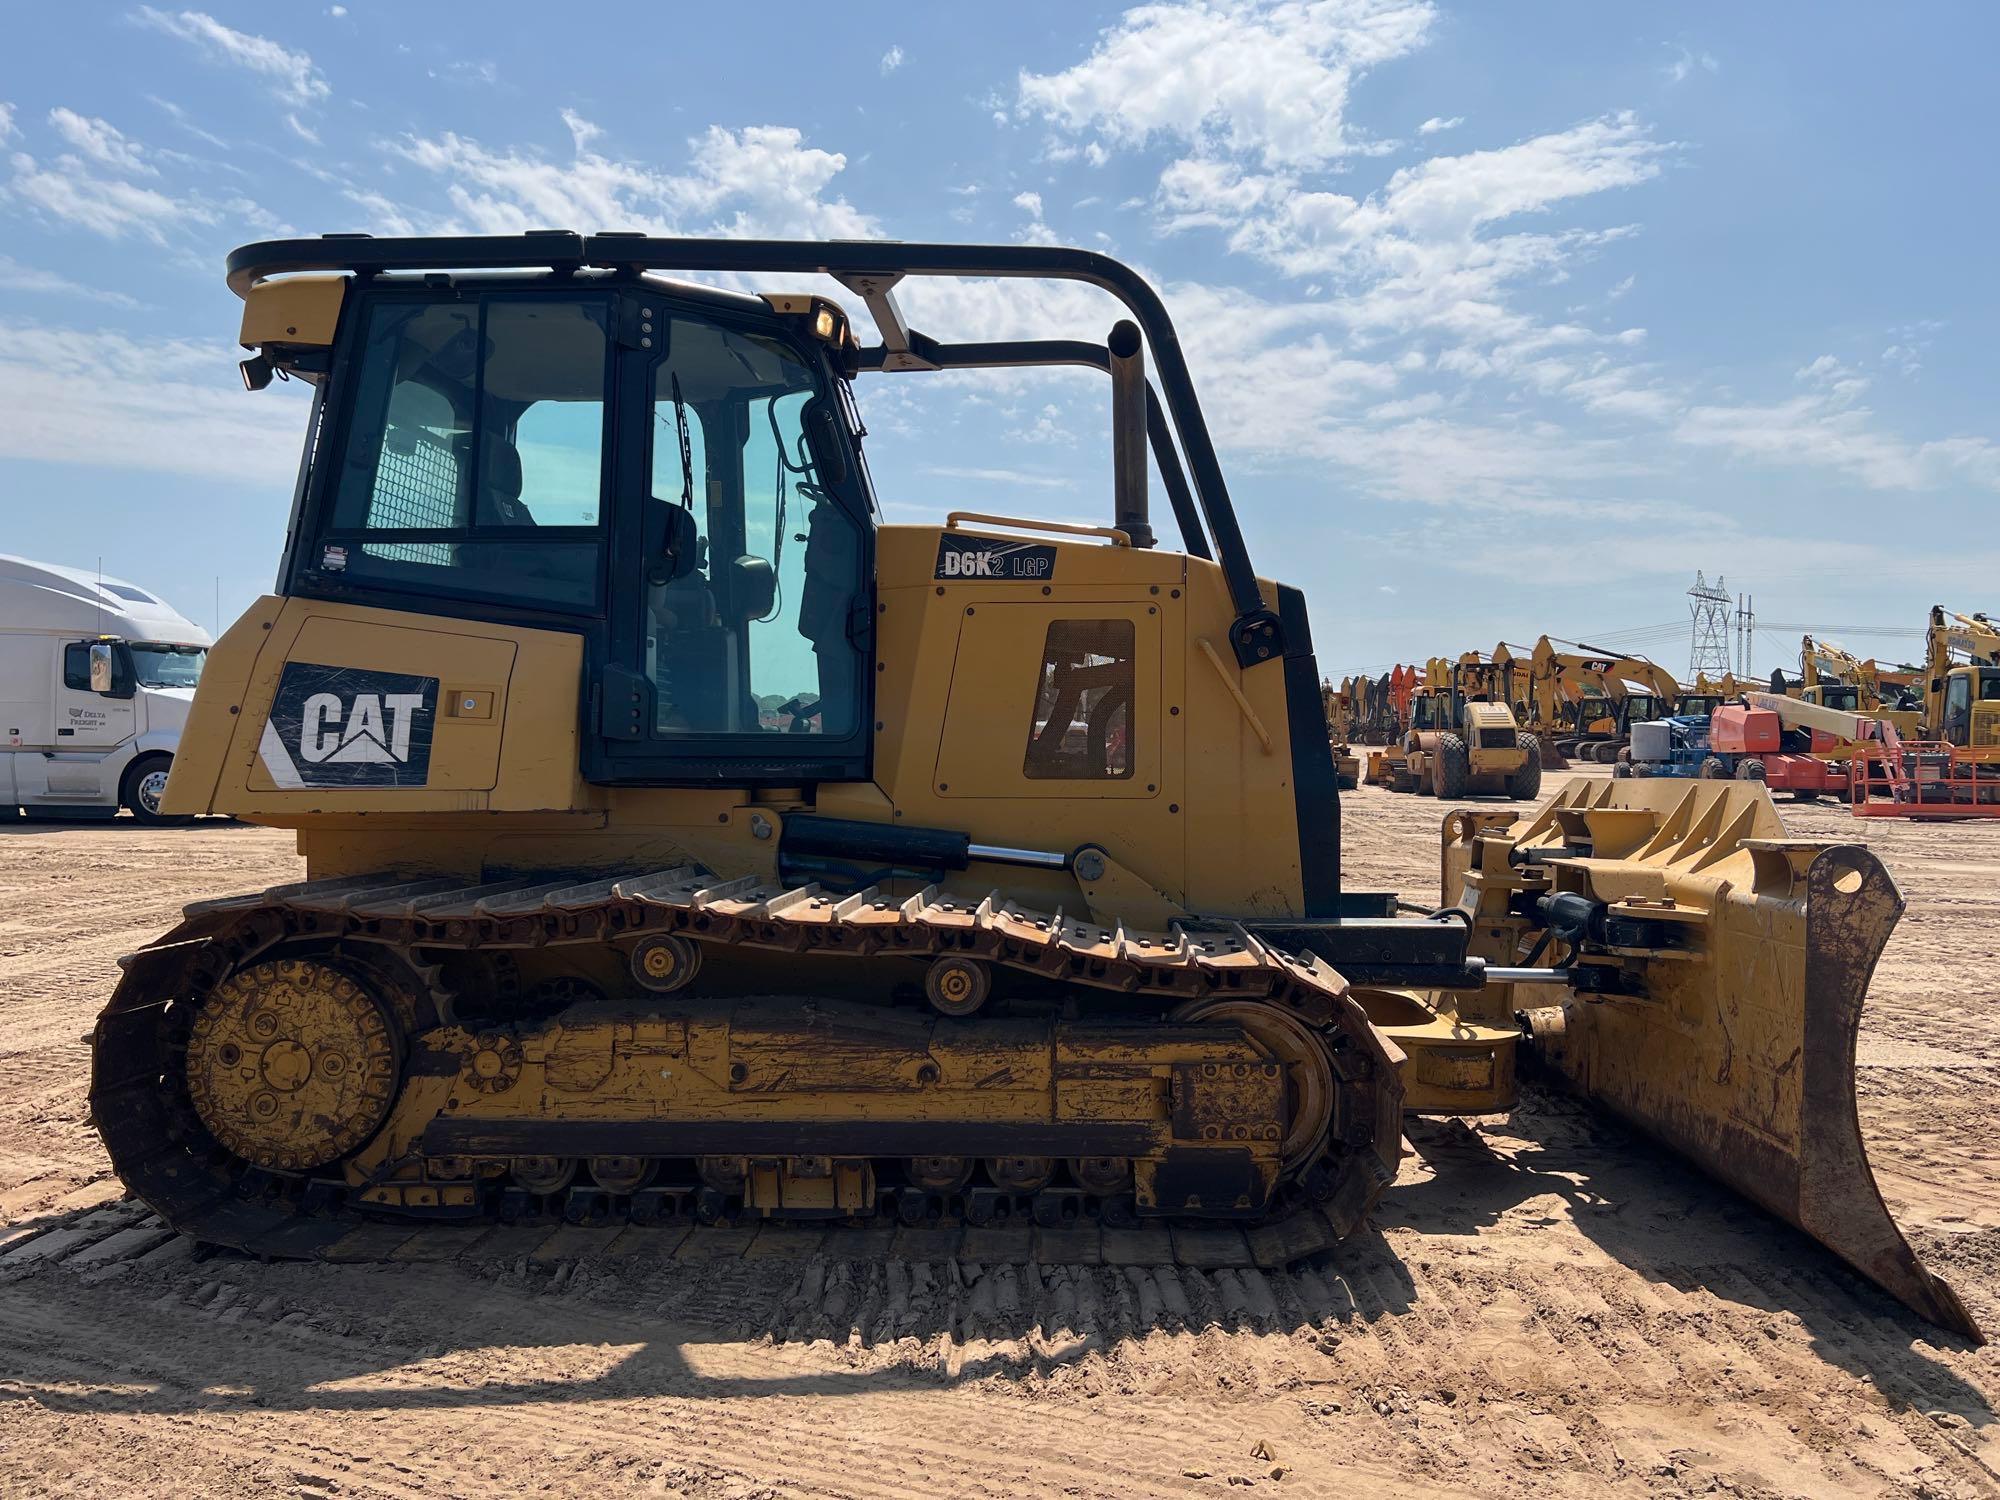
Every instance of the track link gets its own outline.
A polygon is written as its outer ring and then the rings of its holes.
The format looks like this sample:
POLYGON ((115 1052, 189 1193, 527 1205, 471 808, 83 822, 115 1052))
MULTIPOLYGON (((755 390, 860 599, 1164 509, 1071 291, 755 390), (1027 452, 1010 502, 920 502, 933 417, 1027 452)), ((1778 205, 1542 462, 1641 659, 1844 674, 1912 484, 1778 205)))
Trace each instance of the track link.
MULTIPOLYGON (((847 956, 966 957, 1088 991, 1116 992, 1173 1007, 1215 998, 1254 1000, 1282 1007, 1326 1036, 1338 1079, 1339 1105, 1320 1155, 1289 1173, 1265 1218, 1250 1228, 1175 1220, 1175 1258, 1186 1265, 1283 1264, 1321 1251, 1356 1228, 1394 1174, 1400 1149, 1401 1089, 1391 1048, 1369 1024, 1338 974, 1314 958, 1276 951, 1235 923, 1178 924, 1168 932, 1141 932, 1019 906, 997 891, 977 901, 930 887, 905 899, 871 888, 847 895, 744 878, 723 881, 692 865, 587 880, 518 878, 477 884, 382 877, 312 881, 191 905, 177 928, 120 963, 124 973, 95 1030, 91 1115, 123 1181, 171 1226, 200 1240, 267 1257, 346 1257, 383 1211, 360 1203, 341 1177, 260 1171, 221 1149, 187 1109, 176 1050, 194 1004, 232 974, 288 945, 339 944, 344 952, 372 953, 420 980, 438 949, 501 955, 564 945, 620 945, 654 933, 681 936, 709 950, 732 945, 797 954, 808 964, 847 956)), ((541 1194, 498 1184, 453 1224, 726 1222, 735 1215, 692 1181, 622 1194, 591 1186, 541 1194)), ((880 1195, 880 1221, 907 1229, 1017 1222, 1058 1237, 1069 1226, 1097 1235, 1100 1202, 1074 1190, 913 1194, 908 1188, 880 1195)), ((390 1220, 408 1233, 424 1222, 405 1208, 390 1220)), ((1105 1214, 1107 1233, 1124 1227, 1105 1214)))

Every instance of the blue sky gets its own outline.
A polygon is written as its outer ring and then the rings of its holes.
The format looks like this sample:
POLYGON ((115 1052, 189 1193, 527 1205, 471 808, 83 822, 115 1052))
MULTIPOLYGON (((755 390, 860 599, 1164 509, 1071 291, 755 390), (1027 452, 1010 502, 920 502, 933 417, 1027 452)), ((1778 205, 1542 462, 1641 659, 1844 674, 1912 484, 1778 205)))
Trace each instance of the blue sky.
MULTIPOLYGON (((1323 667, 1335 673, 1546 632, 1633 644, 1684 670, 1688 586, 1697 567, 1757 596, 1759 670, 1795 661, 1799 623, 1870 655, 1907 656, 1928 605, 1994 607, 2000 443, 1993 400, 1993 10, 1990 6, 1473 4, 1439 0, 849 8, 831 28, 823 6, 588 9, 351 4, 11 7, 0 90, 0 550, 92 566, 157 587, 197 618, 231 617, 268 584, 280 550, 304 408, 297 389, 241 392, 221 258, 233 244, 283 233, 647 228, 657 232, 1066 242, 1112 251, 1161 284, 1182 332, 1259 569, 1307 588, 1323 667)), ((875 478, 892 521, 968 508, 1092 520, 1109 516, 1106 392, 1101 377, 879 376, 859 383, 875 478)), ((1110 304, 1074 287, 915 288, 913 320, 940 337, 1104 336, 1110 304)))

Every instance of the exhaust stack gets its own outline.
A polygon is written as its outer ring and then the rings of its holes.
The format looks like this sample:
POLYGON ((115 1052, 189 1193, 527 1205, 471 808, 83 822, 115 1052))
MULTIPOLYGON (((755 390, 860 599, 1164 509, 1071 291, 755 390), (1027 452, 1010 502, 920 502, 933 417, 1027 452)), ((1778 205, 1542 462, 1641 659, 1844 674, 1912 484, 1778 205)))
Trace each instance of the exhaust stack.
POLYGON ((1132 320, 1121 320, 1112 327, 1108 339, 1112 388, 1112 437, 1114 476, 1115 527, 1126 532, 1135 547, 1152 548, 1155 544, 1148 508, 1147 389, 1141 331, 1132 320))

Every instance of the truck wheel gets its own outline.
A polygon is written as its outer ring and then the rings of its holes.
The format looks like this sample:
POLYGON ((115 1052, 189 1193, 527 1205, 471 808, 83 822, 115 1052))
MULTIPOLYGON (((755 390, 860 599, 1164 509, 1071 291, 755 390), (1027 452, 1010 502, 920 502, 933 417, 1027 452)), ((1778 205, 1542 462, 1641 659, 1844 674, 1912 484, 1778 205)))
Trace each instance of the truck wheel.
POLYGON ((1470 773, 1469 756, 1463 739, 1455 734, 1446 733, 1439 736, 1432 777, 1435 794, 1439 799, 1454 800, 1465 797, 1470 773))
POLYGON ((1702 761, 1698 770, 1698 779, 1715 780, 1729 779, 1729 773, 1723 761, 1717 756, 1708 756, 1702 761))
POLYGON ((1513 800, 1531 800, 1538 796, 1541 788, 1542 770, 1540 741, 1530 733, 1518 733, 1517 744, 1528 756, 1522 766, 1508 777, 1506 785, 1507 795, 1513 800))
POLYGON ((1614 764, 1612 771, 1613 779, 1630 779, 1634 773, 1634 768, 1632 763, 1628 761, 1621 761, 1614 764))
POLYGON ((179 826, 191 821, 187 816, 165 815, 159 810, 172 761, 171 755, 155 754, 139 757, 126 771, 121 787, 120 803, 132 811, 136 821, 147 826, 179 826))
POLYGON ((1747 759, 1738 764, 1736 771, 1736 779, 1745 781, 1764 782, 1768 779, 1766 769, 1761 760, 1747 759))

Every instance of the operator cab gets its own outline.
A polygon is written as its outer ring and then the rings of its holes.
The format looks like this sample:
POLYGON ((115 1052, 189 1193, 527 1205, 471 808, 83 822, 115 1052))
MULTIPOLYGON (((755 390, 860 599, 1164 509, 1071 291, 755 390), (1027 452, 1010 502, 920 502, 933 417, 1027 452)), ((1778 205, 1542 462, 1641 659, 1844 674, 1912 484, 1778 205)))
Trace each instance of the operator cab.
POLYGON ((604 685, 586 768, 591 780, 696 779, 727 762, 755 761, 779 777, 860 775, 866 760, 865 699, 873 501, 864 478, 842 361, 852 348, 844 317, 822 298, 752 298, 673 284, 392 277, 351 289, 326 407, 327 430, 309 471, 289 593, 584 630, 604 685))
POLYGON ((1841 711, 1861 713, 1859 687, 1850 683, 1820 683, 1803 690, 1803 700, 1841 711))
POLYGON ((1951 744, 1965 748, 2000 748, 2000 666, 1965 666, 1952 669, 1946 683, 1942 730, 1944 739, 1951 744))

